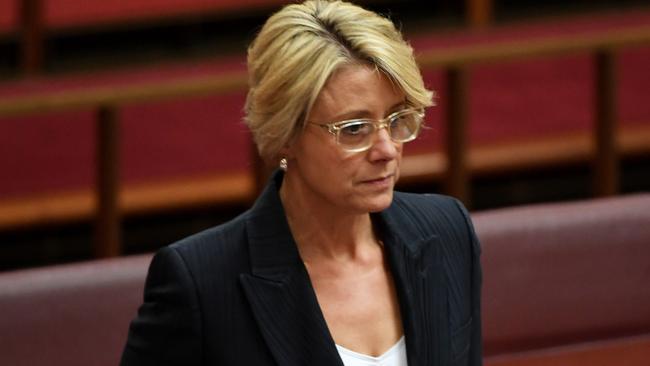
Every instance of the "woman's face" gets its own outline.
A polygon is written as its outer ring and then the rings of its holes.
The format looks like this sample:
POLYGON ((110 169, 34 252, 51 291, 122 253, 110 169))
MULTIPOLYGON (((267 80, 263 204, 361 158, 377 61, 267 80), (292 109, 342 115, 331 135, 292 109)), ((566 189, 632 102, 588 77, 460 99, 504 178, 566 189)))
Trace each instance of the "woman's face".
POLYGON ((302 134, 290 143, 285 152, 289 162, 286 178, 298 187, 299 194, 319 207, 327 206, 350 213, 363 213, 380 211, 388 207, 392 200, 394 185, 398 178, 403 144, 393 142, 385 128, 374 133, 372 146, 364 152, 347 152, 337 144, 336 138, 325 129, 315 124, 324 124, 358 118, 381 119, 405 107, 405 95, 382 73, 367 65, 354 64, 342 67, 331 76, 316 100, 308 119, 309 123, 302 134))

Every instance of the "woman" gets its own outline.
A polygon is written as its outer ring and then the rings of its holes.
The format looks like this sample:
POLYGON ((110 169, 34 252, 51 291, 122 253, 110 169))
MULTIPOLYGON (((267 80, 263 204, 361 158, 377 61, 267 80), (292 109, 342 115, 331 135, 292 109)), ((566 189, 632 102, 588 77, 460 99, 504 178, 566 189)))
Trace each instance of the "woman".
POLYGON ((144 302, 131 326, 121 365, 410 365, 481 365, 479 246, 465 210, 457 201, 444 196, 394 193, 393 188, 398 178, 403 144, 416 138, 422 124, 424 109, 432 104, 432 93, 426 90, 411 49, 390 21, 349 3, 314 0, 285 7, 269 19, 249 49, 250 87, 245 116, 261 155, 280 166, 251 210, 225 224, 193 236, 159 251, 152 261, 145 288, 144 302))

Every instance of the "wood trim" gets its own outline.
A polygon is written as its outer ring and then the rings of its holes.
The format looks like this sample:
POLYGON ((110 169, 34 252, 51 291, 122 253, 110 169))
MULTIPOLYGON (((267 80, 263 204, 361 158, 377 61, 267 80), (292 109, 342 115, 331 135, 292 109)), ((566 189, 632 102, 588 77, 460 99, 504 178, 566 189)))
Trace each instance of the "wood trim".
POLYGON ((465 10, 466 24, 471 28, 478 29, 487 27, 492 23, 493 19, 494 5, 492 0, 465 0, 465 10))
POLYGON ((164 211, 219 205, 242 204, 252 203, 256 194, 256 188, 254 179, 249 171, 206 176, 188 179, 161 182, 156 184, 142 184, 125 187, 120 198, 120 206, 126 215, 141 215, 164 211))
POLYGON ((599 197, 615 195, 619 189, 619 181, 620 173, 617 146, 615 139, 617 127, 616 125, 617 105, 616 91, 617 87, 616 62, 614 52, 604 49, 597 52, 594 56, 595 65, 596 95, 594 99, 594 114, 596 118, 593 138, 595 142, 594 166, 593 193, 599 197))
MULTIPOLYGON (((469 156, 470 170, 474 176, 494 174, 529 169, 572 165, 592 162, 595 154, 596 147, 590 132, 586 131, 561 136, 510 142, 488 145, 482 147, 470 148, 469 156)), ((621 128, 616 143, 620 157, 632 157, 642 155, 650 155, 650 125, 621 128)))
POLYGON ((121 254, 121 212, 119 208, 119 188, 120 184, 119 169, 120 156, 119 151, 120 141, 119 137, 120 123, 118 113, 115 107, 103 106, 97 111, 96 130, 96 167, 95 191, 97 206, 97 212, 95 219, 95 229, 94 252, 96 258, 101 258, 117 256, 121 254))
POLYGON ((431 50, 422 52, 417 59, 419 65, 423 68, 440 68, 475 63, 486 63, 503 62, 511 60, 554 55, 568 55, 593 52, 598 49, 615 49, 620 47, 646 44, 650 42, 650 26, 643 26, 630 29, 599 34, 595 34, 568 36, 560 36, 536 39, 525 39, 514 41, 473 45, 431 50))
POLYGON ((650 333, 640 336, 590 342, 520 353, 509 355, 486 357, 485 366, 544 366, 548 365, 561 366, 580 366, 584 365, 597 366, 623 365, 630 366, 646 366, 650 357, 650 333))
MULTIPOLYGON (((120 192, 119 209, 123 216, 139 215, 199 207, 245 203, 252 202, 255 195, 255 183, 248 172, 241 172, 186 179, 172 180, 154 183, 126 185, 120 192)), ((36 226, 53 225, 89 220, 96 214, 96 195, 91 188, 75 191, 49 193, 3 201, 0 205, 0 230, 17 229, 36 226)))
POLYGON ((247 87, 247 75, 243 71, 224 75, 205 76, 169 81, 160 81, 128 86, 121 85, 109 87, 81 88, 75 90, 60 92, 55 92, 11 98, 3 98, 0 102, 0 116, 11 116, 33 114, 44 114, 56 111, 82 109, 92 109, 103 105, 122 106, 134 103, 201 96, 241 91, 245 91, 247 87))
POLYGON ((94 193, 91 189, 77 191, 63 192, 41 194, 23 198, 14 198, 3 201, 0 205, 0 230, 5 230, 51 224, 59 224, 86 220, 93 216, 95 208, 94 193))
POLYGON ((43 66, 43 60, 44 48, 43 43, 44 33, 43 4, 42 0, 23 0, 19 2, 20 15, 19 13, 21 41, 20 43, 21 49, 21 65, 23 73, 27 76, 38 74, 41 70, 43 66))
POLYGON ((448 194, 457 198, 461 201, 468 207, 470 207, 469 197, 470 193, 469 184, 468 150, 467 145, 468 116, 469 112, 469 72, 466 68, 458 67, 447 68, 447 118, 445 119, 446 127, 446 143, 445 147, 448 161, 448 166, 452 169, 447 169, 444 184, 444 193, 448 194))
MULTIPOLYGON (((591 162, 595 153, 595 144, 590 132, 586 131, 559 136, 511 141, 469 147, 468 156, 468 167, 471 177, 508 173, 521 170, 582 164, 591 162)), ((405 156, 402 163, 400 182, 408 184, 430 180, 439 180, 443 178, 447 168, 448 162, 443 152, 434 152, 427 154, 421 154, 405 156)), ((617 140, 617 145, 621 157, 631 157, 643 155, 650 155, 650 126, 622 127, 617 140)))

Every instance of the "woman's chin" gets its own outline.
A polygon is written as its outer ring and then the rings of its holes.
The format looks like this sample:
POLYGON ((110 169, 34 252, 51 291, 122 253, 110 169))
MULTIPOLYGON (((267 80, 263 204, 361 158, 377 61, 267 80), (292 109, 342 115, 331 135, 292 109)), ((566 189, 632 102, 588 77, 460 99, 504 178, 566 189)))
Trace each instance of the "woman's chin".
POLYGON ((379 195, 378 195, 364 202, 363 207, 364 205, 364 211, 372 213, 377 212, 383 211, 391 205, 393 197, 393 193, 392 190, 379 195))

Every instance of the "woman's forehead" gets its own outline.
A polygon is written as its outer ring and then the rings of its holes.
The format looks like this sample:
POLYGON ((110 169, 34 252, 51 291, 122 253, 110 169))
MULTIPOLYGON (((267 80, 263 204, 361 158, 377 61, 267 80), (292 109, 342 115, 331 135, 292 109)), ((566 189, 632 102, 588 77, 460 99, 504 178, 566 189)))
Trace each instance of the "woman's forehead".
POLYGON ((371 66, 358 64, 344 66, 336 70, 328 80, 316 100, 312 109, 312 118, 316 115, 325 115, 330 118, 347 117, 365 113, 369 114, 384 113, 389 110, 404 103, 404 93, 383 73, 371 66))

